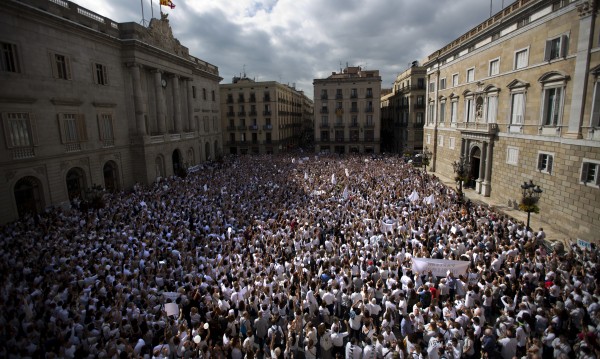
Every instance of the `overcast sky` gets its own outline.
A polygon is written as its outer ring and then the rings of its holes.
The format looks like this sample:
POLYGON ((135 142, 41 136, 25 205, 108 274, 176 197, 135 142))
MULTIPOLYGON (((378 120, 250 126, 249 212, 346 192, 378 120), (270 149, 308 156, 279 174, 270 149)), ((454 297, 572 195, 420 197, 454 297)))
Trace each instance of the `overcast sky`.
MULTIPOLYGON (((222 84, 231 83, 233 77, 244 73, 258 81, 274 81, 295 86, 312 98, 313 92, 312 82, 316 78, 325 78, 346 65, 379 70, 382 78, 382 88, 391 88, 395 77, 410 66, 411 61, 422 59, 490 17, 490 0, 211 0, 172 0, 176 6, 173 10, 163 6, 163 11, 168 14, 174 36, 190 50, 190 54, 218 66, 222 84)), ((74 0, 81 6, 119 22, 142 22, 142 1, 145 20, 151 19, 150 0, 74 0)), ((492 14, 499 11, 515 0, 492 0, 492 14)), ((159 17, 159 0, 152 0, 154 4, 154 17, 159 17)))

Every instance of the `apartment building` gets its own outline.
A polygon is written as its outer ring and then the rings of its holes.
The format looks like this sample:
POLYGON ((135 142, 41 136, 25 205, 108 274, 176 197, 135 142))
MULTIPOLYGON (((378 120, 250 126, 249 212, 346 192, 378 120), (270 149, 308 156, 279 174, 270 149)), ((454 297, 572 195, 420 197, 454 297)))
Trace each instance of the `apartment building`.
POLYGON ((429 56, 424 64, 427 70, 427 109, 424 143, 432 152, 431 170, 454 178, 453 163, 463 157, 470 166, 469 182, 476 192, 517 208, 522 196, 521 184, 531 180, 543 190, 539 203, 541 220, 556 223, 573 238, 596 241, 600 232, 600 104, 600 25, 597 20, 598 1, 570 0, 518 0, 429 56))
POLYGON ((0 114, 2 123, 0 142, 0 222, 5 223, 29 212, 39 212, 50 206, 69 206, 72 200, 85 200, 93 187, 113 191, 131 188, 135 183, 150 184, 158 178, 172 175, 207 160, 221 156, 221 140, 218 85, 221 79, 217 67, 189 54, 189 50, 174 39, 168 18, 152 19, 148 27, 133 23, 119 23, 65 0, 6 0, 0 12, 0 30, 0 66, 0 114))
POLYGON ((360 67, 347 67, 338 73, 334 72, 328 77, 324 79, 317 79, 313 80, 314 90, 315 117, 314 124, 315 151, 327 153, 380 153, 380 143, 381 121, 380 113, 381 81, 378 70, 364 70, 360 67))
POLYGON ((423 151, 423 128, 425 120, 426 96, 426 83, 427 77, 426 68, 421 66, 415 61, 411 66, 396 77, 391 93, 382 97, 382 147, 385 151, 402 154, 415 154, 423 151))
POLYGON ((234 77, 231 84, 220 84, 223 140, 230 154, 270 154, 284 152, 298 147, 302 136, 303 126, 303 121, 306 116, 306 112, 310 111, 310 99, 294 87, 272 81, 257 82, 245 76, 239 77, 234 77))

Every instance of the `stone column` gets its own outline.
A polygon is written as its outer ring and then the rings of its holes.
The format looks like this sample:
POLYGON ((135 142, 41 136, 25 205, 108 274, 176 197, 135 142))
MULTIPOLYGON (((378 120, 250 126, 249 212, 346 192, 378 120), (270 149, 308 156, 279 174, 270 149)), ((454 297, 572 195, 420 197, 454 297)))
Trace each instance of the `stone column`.
POLYGON ((491 192, 491 179, 492 163, 492 159, 493 143, 491 140, 488 144, 486 154, 486 160, 485 173, 484 180, 482 184, 482 190, 481 194, 485 196, 485 197, 489 197, 491 192))
POLYGON ((134 107, 136 123, 136 127, 137 133, 141 136, 147 135, 146 121, 147 109, 146 100, 142 90, 141 83, 141 78, 140 71, 141 65, 135 64, 131 64, 129 68, 132 78, 133 89, 134 99, 134 107))
POLYGON ((186 79, 187 87, 187 116, 188 128, 190 132, 194 132, 196 129, 196 124, 194 120, 194 110, 193 101, 194 103, 193 94, 193 85, 192 79, 188 78, 186 79))
POLYGON ((156 69, 154 72, 155 83, 156 105, 156 110, 157 126, 159 134, 166 134, 166 106, 164 92, 162 86, 162 71, 156 69))
POLYGON ((483 146, 482 146, 480 159, 479 168, 479 176, 477 180, 476 181, 476 191, 481 194, 482 192, 482 183, 484 178, 484 174, 486 165, 486 161, 485 157, 488 144, 487 142, 483 142, 483 146))
POLYGON ((182 133, 181 100, 180 93, 179 78, 178 74, 172 77, 173 87, 173 95, 174 129, 174 133, 182 133))

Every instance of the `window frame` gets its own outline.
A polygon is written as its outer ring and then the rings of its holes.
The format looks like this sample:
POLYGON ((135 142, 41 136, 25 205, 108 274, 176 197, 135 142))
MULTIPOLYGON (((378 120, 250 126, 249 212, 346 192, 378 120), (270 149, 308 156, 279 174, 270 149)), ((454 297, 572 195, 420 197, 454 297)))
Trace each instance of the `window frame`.
POLYGON ((495 76, 500 74, 500 59, 498 56, 497 58, 489 60, 489 63, 488 76, 495 76), (495 73, 492 71, 494 68, 493 64, 497 64, 495 73))
POLYGON ((520 150, 518 147, 512 146, 507 146, 506 159, 506 164, 512 165, 514 166, 518 166, 518 165, 520 150), (511 150, 516 152, 515 156, 511 156, 511 150), (512 161, 511 157, 513 157, 512 161))
POLYGON ((50 59, 53 78, 63 80, 72 80, 72 71, 70 58, 67 54, 60 52, 50 51, 49 54, 50 59), (63 66, 59 66, 58 61, 58 55, 64 58, 64 68, 61 69, 63 66), (61 73, 64 72, 64 74, 61 73))
POLYGON ((584 185, 593 187, 600 188, 600 161, 586 158, 582 158, 582 160, 580 172, 579 183, 584 185), (590 181, 588 179, 591 166, 595 167, 594 172, 595 172, 594 179, 590 181))
POLYGON ((0 72, 7 73, 21 73, 22 71, 20 61, 19 50, 17 44, 3 41, 0 41, 0 72), (7 45, 8 49, 3 48, 7 45), (10 61, 7 59, 10 58, 10 61))
POLYGON ((538 150, 536 167, 539 172, 547 174, 552 175, 554 171, 554 160, 555 154, 550 152, 543 151, 539 151, 538 150), (543 158, 546 157, 545 166, 542 164, 544 163, 543 158))
POLYGON ((455 149, 455 145, 456 139, 455 137, 449 137, 449 146, 448 146, 450 150, 454 150, 455 149))
POLYGON ((562 34, 551 38, 547 39, 545 44, 544 55, 544 61, 549 62, 556 60, 564 59, 568 53, 569 37, 567 34, 562 34), (556 46, 557 53, 553 53, 555 49, 555 47, 551 45, 556 41, 558 42, 558 46, 556 46))
POLYGON ((518 70, 529 67, 529 47, 525 47, 514 51, 513 64, 513 70, 518 70), (526 54, 525 64, 524 65, 519 67, 518 64, 518 56, 521 52, 526 54))
POLYGON ((456 73, 452 74, 452 86, 455 87, 459 86, 460 85, 459 78, 459 73, 456 73))
POLYGON ((75 144, 87 141, 88 137, 84 114, 82 114, 75 112, 62 112, 57 114, 58 118, 60 131, 61 135, 61 142, 64 144, 75 144), (67 122, 73 120, 75 123, 75 130, 74 134, 76 134, 76 138, 70 138, 71 134, 66 131, 70 128, 68 127, 67 122), (70 118, 71 115, 74 118, 70 118))
POLYGON ((93 66, 93 76, 94 82, 96 85, 107 86, 109 85, 108 66, 98 62, 94 62, 92 66, 93 66), (99 72, 101 72, 103 76, 100 76, 99 72))
POLYGON ((34 114, 27 111, 8 111, 0 113, 0 115, 4 131, 6 148, 8 149, 19 148, 30 148, 39 145, 38 138, 37 128, 34 114), (15 120, 24 121, 25 123, 25 128, 27 136, 28 144, 21 144, 15 143, 13 133, 10 122, 15 120), (26 115, 27 119, 14 119, 9 115, 26 115))
POLYGON ((466 69, 466 83, 470 83, 475 82, 475 67, 471 67, 471 68, 466 69))
POLYGON ((446 78, 444 77, 445 78, 441 78, 440 81, 439 90, 443 90, 446 89, 447 84, 446 83, 446 78))
POLYGON ((561 84, 556 85, 552 84, 550 85, 544 85, 542 89, 540 124, 543 127, 561 127, 564 113, 565 87, 561 84), (555 93, 551 110, 548 106, 548 102, 550 101, 550 94, 553 90, 555 93), (555 91, 560 91, 557 96, 555 91), (552 119, 548 116, 554 117, 552 119), (555 98, 558 96, 558 99, 555 98))
POLYGON ((446 105, 446 101, 445 99, 441 99, 439 102, 440 105, 439 110, 439 116, 438 123, 443 124, 441 123, 445 123, 445 117, 446 105))

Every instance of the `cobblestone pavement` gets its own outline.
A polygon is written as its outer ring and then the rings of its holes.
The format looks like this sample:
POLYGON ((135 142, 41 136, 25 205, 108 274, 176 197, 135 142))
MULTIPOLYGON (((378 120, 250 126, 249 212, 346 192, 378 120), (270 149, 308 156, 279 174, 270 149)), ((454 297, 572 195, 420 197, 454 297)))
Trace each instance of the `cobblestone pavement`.
MULTIPOLYGON (((561 242, 566 250, 570 250, 570 244, 576 240, 552 224, 541 220, 540 214, 531 213, 530 226, 532 230, 536 231, 542 228, 546 234, 546 239, 550 244, 554 244, 556 241, 561 242)), ((524 223, 527 221, 527 213, 508 206, 508 203, 501 203, 493 200, 489 197, 485 197, 477 193, 472 189, 464 189, 463 191, 466 197, 472 201, 486 204, 511 217, 524 223)), ((439 178, 443 183, 452 188, 456 188, 456 183, 452 178, 446 177, 434 172, 428 172, 431 174, 439 178)))

